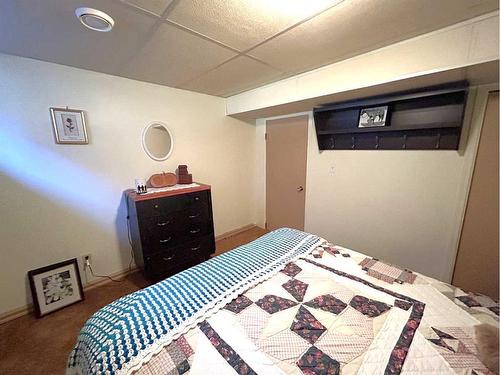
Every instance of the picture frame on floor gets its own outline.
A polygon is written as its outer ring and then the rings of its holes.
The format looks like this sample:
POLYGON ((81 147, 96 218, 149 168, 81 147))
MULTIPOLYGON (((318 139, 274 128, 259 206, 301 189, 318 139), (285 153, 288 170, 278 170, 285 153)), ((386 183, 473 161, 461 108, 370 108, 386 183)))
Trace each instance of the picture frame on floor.
POLYGON ((77 258, 71 259, 44 267, 29 271, 28 275, 33 301, 34 312, 36 317, 39 318, 68 306, 84 300, 84 296, 82 284, 78 267, 77 258))
POLYGON ((85 115, 83 110, 79 110, 66 108, 56 108, 52 107, 50 110, 51 117, 56 144, 89 144, 88 139, 85 120, 85 115))

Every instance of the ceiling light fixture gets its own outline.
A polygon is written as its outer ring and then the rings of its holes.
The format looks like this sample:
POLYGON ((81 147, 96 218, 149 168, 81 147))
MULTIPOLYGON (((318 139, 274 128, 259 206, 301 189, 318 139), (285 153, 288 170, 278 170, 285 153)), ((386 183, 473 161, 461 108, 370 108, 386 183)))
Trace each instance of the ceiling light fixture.
POLYGON ((89 29, 101 32, 107 32, 111 31, 114 25, 114 20, 107 14, 99 10, 91 8, 84 7, 80 7, 75 10, 75 14, 82 24, 89 29))

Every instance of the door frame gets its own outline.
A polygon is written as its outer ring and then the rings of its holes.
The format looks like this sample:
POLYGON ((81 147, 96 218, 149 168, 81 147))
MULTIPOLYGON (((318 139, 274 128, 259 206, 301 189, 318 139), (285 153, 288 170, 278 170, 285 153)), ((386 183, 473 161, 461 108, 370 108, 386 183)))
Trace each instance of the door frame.
MULTIPOLYGON (((308 125, 307 123, 308 138, 306 158, 306 187, 308 182, 309 158, 307 157, 311 144, 311 129, 314 124, 313 121, 313 111, 303 111, 289 114, 256 119, 257 135, 257 140, 262 142, 258 142, 261 146, 256 148, 257 153, 260 153, 261 157, 257 159, 257 171, 262 171, 262 172, 256 182, 258 184, 257 193, 257 200, 258 204, 257 211, 256 224, 264 228, 267 221, 266 213, 267 205, 266 187, 267 182, 266 169, 267 164, 266 147, 266 143, 265 136, 267 132, 267 121, 282 119, 301 116, 308 116, 308 125)), ((306 189, 304 214, 305 214, 304 228, 307 232, 307 208, 308 198, 307 189, 306 189)))
POLYGON ((465 126, 462 133, 458 152, 464 157, 466 147, 472 147, 472 155, 468 161, 464 178, 464 187, 460 189, 458 199, 461 203, 460 208, 456 215, 457 217, 455 226, 456 230, 452 239, 452 249, 451 260, 447 275, 446 281, 451 283, 453 276, 466 214, 467 208, 479 146, 480 140, 480 136, 482 131, 486 109, 490 92, 499 90, 499 83, 474 86, 469 89, 468 100, 464 121, 465 126))

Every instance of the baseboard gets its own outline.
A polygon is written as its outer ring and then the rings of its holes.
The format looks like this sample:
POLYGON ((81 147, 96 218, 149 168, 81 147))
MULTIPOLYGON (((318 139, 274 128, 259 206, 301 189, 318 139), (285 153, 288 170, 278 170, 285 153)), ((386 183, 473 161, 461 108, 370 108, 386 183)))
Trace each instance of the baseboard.
POLYGON ((30 304, 7 312, 0 315, 0 325, 1 325, 8 322, 23 316, 26 315, 30 314, 33 310, 33 308, 31 304, 30 304))
MULTIPOLYGON (((95 288, 112 282, 113 281, 107 278, 98 278, 96 279, 91 281, 87 283, 84 287, 84 291, 86 291, 91 290, 95 288)), ((135 267, 132 268, 119 271, 109 275, 111 277, 116 280, 119 280, 131 274, 139 271, 139 268, 135 267)))
MULTIPOLYGON (((10 321, 31 313, 33 310, 32 304, 30 304, 25 306, 9 311, 0 315, 0 325, 1 325, 10 321)), ((107 278, 93 280, 85 285, 84 284, 83 291, 88 291, 100 286, 113 282, 107 278)), ((140 270, 138 268, 134 267, 135 268, 122 270, 108 275, 114 279, 120 279, 140 270)))
MULTIPOLYGON (((33 311, 32 305, 30 304, 25 306, 9 311, 0 315, 0 325, 29 314, 33 311)), ((255 224, 249 224, 231 231, 226 232, 220 235, 215 237, 216 242, 235 236, 241 233, 257 227, 255 224)), ((93 280, 84 286, 84 291, 88 291, 112 282, 112 281, 106 278, 99 279, 93 280)), ((139 271, 139 268, 134 267, 135 268, 122 270, 109 275, 110 276, 115 279, 120 279, 128 275, 139 271)))

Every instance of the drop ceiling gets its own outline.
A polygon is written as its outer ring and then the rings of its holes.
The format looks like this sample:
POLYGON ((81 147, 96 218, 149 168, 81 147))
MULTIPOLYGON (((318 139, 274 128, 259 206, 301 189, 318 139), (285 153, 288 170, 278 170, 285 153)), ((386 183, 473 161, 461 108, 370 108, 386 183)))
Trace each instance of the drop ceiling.
POLYGON ((159 84, 225 97, 266 84, 462 21, 498 9, 498 0, 238 0, 0 0, 0 52, 27 57, 159 84), (115 28, 109 33, 101 33, 85 29, 74 15, 74 9, 81 6, 94 7, 111 15, 115 21, 115 28))

